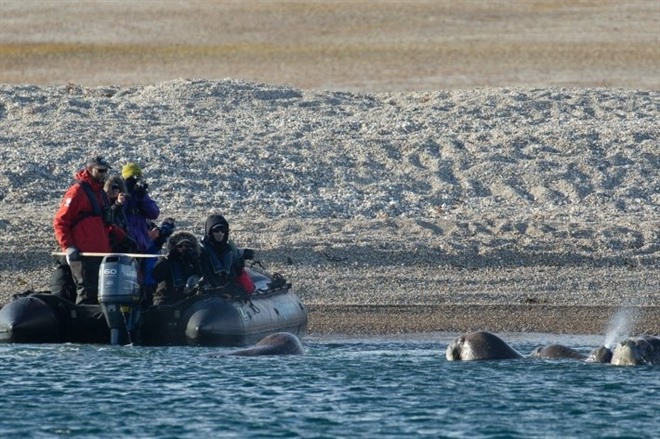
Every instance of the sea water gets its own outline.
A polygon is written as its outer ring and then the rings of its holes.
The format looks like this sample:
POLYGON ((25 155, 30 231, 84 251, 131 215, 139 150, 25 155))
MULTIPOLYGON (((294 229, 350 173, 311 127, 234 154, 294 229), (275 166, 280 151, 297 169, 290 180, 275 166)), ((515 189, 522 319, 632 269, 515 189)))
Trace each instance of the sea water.
MULTIPOLYGON (((226 438, 392 438, 405 437, 456 438, 656 438, 660 437, 660 366, 619 367, 572 360, 545 360, 533 359, 469 362, 447 362, 444 355, 446 346, 458 334, 418 334, 414 336, 378 338, 303 337, 304 356, 257 357, 221 357, 232 348, 107 346, 70 344, 52 345, 0 345, 0 438, 226 438)), ((604 342, 603 337, 538 334, 498 334, 525 355, 541 344, 562 343, 586 353, 604 342)))

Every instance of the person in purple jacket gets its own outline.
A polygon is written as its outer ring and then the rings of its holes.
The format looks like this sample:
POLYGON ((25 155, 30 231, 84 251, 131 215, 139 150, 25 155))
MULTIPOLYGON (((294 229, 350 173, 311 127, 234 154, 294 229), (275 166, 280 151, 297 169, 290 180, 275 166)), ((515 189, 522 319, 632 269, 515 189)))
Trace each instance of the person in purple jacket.
MULTIPOLYGON (((127 195, 124 204, 124 211, 126 218, 126 226, 128 234, 137 244, 137 253, 147 254, 153 243, 149 233, 149 222, 157 219, 160 214, 160 210, 157 204, 150 196, 148 192, 148 184, 143 180, 142 169, 135 163, 128 163, 122 167, 122 176, 126 185, 127 195)), ((150 278, 156 258, 144 258, 141 263, 142 279, 150 278)), ((144 291, 145 295, 145 301, 151 302, 150 291, 144 291)))
POLYGON ((126 217, 126 224, 128 233, 137 243, 138 252, 145 253, 151 244, 151 239, 148 232, 148 220, 156 220, 160 214, 160 210, 158 206, 148 193, 148 184, 143 180, 141 168, 135 163, 128 163, 122 167, 122 176, 126 185, 127 194, 124 210, 126 217))

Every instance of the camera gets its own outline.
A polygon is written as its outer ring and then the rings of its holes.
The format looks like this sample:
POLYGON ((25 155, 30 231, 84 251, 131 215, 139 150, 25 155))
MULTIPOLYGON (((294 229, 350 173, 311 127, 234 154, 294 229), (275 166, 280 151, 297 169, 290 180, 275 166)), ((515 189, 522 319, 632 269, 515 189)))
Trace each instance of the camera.
POLYGON ((147 183, 141 180, 134 177, 126 179, 126 184, 128 192, 137 197, 138 199, 143 197, 146 193, 149 186, 147 183))
POLYGON ((146 182, 141 181, 137 181, 132 192, 139 198, 143 198, 147 191, 148 185, 146 182))
POLYGON ((145 191, 147 190, 149 186, 146 182, 139 180, 138 180, 135 185, 135 190, 141 190, 145 191))
POLYGON ((168 217, 162 221, 159 227, 155 222, 149 222, 148 230, 158 229, 159 235, 154 242, 158 248, 161 248, 162 246, 172 234, 176 227, 174 218, 168 217))
POLYGON ((165 219, 164 219, 159 227, 160 233, 160 235, 165 237, 165 239, 169 238, 169 236, 171 236, 174 231, 176 227, 174 218, 167 218, 165 219))

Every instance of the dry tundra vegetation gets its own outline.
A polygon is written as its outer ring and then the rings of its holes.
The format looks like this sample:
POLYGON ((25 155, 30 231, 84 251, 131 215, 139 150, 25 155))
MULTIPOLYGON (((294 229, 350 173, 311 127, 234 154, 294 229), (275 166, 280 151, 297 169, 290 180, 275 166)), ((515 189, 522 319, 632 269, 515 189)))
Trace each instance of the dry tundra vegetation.
MULTIPOLYGON (((609 1, 261 1, 239 2, 191 1, 37 1, 2 0, 0 7, 0 158, 3 162, 0 193, 0 303, 18 289, 44 287, 54 243, 49 221, 67 182, 61 182, 54 194, 34 188, 21 192, 18 158, 38 164, 39 141, 55 144, 75 141, 61 133, 55 119, 34 120, 34 116, 60 117, 34 104, 28 108, 22 99, 51 101, 55 108, 105 93, 146 113, 154 103, 130 97, 149 92, 171 106, 226 78, 240 81, 240 87, 286 87, 284 92, 305 102, 340 102, 322 115, 335 114, 336 125, 376 116, 387 135, 388 123, 399 117, 423 127, 417 116, 438 116, 436 101, 446 104, 446 127, 432 132, 441 146, 441 160, 433 162, 405 138, 392 140, 392 153, 409 159, 407 165, 386 158, 374 165, 396 168, 397 177, 426 165, 455 196, 449 206, 436 205, 434 214, 386 212, 371 217, 344 215, 333 218, 278 215, 251 216, 228 208, 239 238, 256 246, 269 267, 288 276, 310 310, 310 331, 318 333, 382 333, 471 330, 601 333, 623 305, 636 319, 633 331, 660 333, 660 271, 658 127, 647 122, 660 115, 660 2, 643 0, 609 1), (604 177, 597 162, 571 166, 571 160, 599 159, 595 155, 563 154, 550 165, 563 171, 539 176, 540 183, 527 187, 507 183, 535 181, 521 157, 544 153, 529 145, 541 138, 551 144, 560 124, 586 130, 574 138, 578 147, 611 148, 602 154, 620 173, 604 177), (455 134, 471 146, 485 141, 473 164, 449 143, 455 134), (504 126, 501 110, 518 123, 538 124, 538 130, 504 126), (508 173, 498 182, 484 182, 479 169, 508 173), (617 120, 624 120, 622 144, 617 144, 617 120), (20 84, 55 87, 24 90, 20 84), (360 100, 377 103, 367 112, 360 100), (609 200, 597 189, 607 186, 609 200), (626 132, 638 125, 643 133, 626 132)), ((131 117, 119 122, 131 129, 136 146, 148 139, 167 143, 169 133, 150 132, 131 117)), ((300 140, 315 146, 312 118, 289 107, 300 140)), ((47 150, 63 180, 78 165, 61 159, 71 151, 88 152, 83 144, 69 150, 47 150)), ((80 112, 78 140, 91 142, 94 107, 80 112)), ((268 110, 246 101, 236 103, 254 117, 269 120, 268 110)), ((353 186, 352 175, 377 175, 362 162, 342 176, 353 186)), ((246 130, 235 154, 244 154, 258 142, 246 130)), ((427 199, 417 186, 401 196, 407 204, 427 199)), ((368 152, 369 137, 337 137, 368 152)), ((196 225, 190 214, 172 207, 169 213, 191 227, 196 225)), ((281 154, 289 154, 286 131, 261 133, 284 139, 281 154)), ((118 160, 136 153, 134 149, 108 154, 118 160)), ((556 139, 558 150, 567 151, 564 138, 556 139)), ((338 148, 336 154, 352 155, 355 150, 338 148)), ((153 158, 152 169, 167 165, 153 158)), ((47 187, 47 175, 34 184, 47 187)), ((121 133, 120 127, 109 126, 107 132, 121 133)))
POLYGON ((27 2, 3 0, 1 14, 0 76, 3 83, 110 85, 150 84, 179 77, 215 79, 238 78, 271 84, 288 84, 303 89, 373 91, 409 91, 508 86, 626 87, 636 89, 658 89, 658 3, 653 1, 573 1, 555 0, 523 1, 329 1, 305 2, 253 1, 247 2, 179 1, 128 2, 124 1, 53 1, 27 2))

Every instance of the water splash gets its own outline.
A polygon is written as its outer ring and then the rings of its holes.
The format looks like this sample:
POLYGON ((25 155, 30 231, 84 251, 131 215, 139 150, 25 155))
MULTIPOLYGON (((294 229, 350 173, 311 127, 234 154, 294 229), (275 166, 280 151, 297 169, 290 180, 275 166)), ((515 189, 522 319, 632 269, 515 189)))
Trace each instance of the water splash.
POLYGON ((618 341, 631 335, 631 333, 634 329, 638 314, 637 308, 627 307, 629 308, 620 308, 613 316, 609 323, 604 344, 604 346, 612 349, 618 341))

